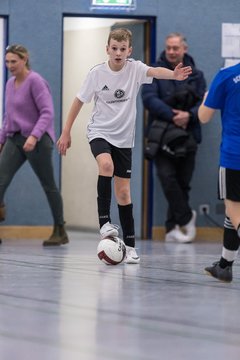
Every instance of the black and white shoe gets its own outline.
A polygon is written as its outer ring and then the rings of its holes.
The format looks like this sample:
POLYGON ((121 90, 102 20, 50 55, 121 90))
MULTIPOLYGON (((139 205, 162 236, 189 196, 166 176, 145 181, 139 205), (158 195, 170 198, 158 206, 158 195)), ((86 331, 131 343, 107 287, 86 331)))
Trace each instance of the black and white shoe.
POLYGON ((209 267, 206 267, 205 270, 206 274, 211 276, 221 281, 227 282, 231 282, 233 277, 232 272, 232 266, 228 266, 224 268, 221 268, 219 265, 219 261, 214 263, 213 264, 213 265, 209 267))

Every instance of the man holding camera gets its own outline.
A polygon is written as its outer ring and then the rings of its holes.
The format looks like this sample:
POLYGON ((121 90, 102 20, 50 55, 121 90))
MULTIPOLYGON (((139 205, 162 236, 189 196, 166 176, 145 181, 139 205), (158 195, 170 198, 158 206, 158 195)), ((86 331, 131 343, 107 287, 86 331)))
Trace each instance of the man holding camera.
POLYGON ((206 82, 203 73, 196 68, 193 58, 187 52, 187 45, 185 37, 180 33, 170 33, 165 40, 165 49, 161 54, 159 60, 152 66, 161 66, 172 69, 181 62, 186 66, 192 66, 192 73, 186 80, 182 82, 154 79, 152 83, 143 85, 142 92, 143 103, 149 114, 149 134, 151 134, 151 127, 156 139, 157 127, 164 127, 164 138, 158 139, 159 143, 158 150, 154 158, 158 176, 168 203, 167 218, 165 223, 166 229, 165 241, 172 242, 188 243, 193 241, 196 235, 196 212, 192 210, 189 204, 189 197, 190 185, 195 165, 195 160, 197 149, 197 144, 201 142, 201 130, 198 115, 198 108, 200 105, 206 89, 206 82), (178 129, 184 130, 187 135, 186 140, 174 138, 175 148, 171 147, 170 141, 167 144, 166 137, 171 138, 170 128, 173 134, 175 128, 175 138, 178 129))

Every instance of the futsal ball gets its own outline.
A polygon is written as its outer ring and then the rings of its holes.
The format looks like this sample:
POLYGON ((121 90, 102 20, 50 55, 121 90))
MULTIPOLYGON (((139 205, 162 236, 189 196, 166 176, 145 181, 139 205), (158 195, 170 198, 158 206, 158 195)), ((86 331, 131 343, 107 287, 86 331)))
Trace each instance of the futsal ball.
POLYGON ((97 248, 97 252, 98 258, 106 264, 111 265, 115 265, 119 264, 124 260, 126 253, 126 248, 124 243, 120 238, 116 237, 109 237, 100 241, 97 248))

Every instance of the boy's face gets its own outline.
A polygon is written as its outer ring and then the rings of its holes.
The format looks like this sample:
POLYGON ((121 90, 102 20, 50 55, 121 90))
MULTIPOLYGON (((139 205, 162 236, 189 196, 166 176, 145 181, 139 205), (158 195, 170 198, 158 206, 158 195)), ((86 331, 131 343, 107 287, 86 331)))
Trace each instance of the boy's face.
POLYGON ((119 42, 113 39, 110 39, 110 42, 108 46, 107 44, 106 50, 109 57, 109 65, 112 70, 117 71, 119 70, 124 66, 126 59, 130 56, 132 51, 132 47, 129 47, 129 41, 123 41, 119 42))

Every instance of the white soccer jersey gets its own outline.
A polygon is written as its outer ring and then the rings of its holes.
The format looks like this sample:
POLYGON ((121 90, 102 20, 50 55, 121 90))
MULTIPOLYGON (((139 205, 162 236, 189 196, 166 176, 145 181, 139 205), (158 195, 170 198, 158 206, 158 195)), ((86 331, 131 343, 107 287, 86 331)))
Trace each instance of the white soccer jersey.
POLYGON ((87 128, 87 135, 89 142, 96 138, 102 138, 118 148, 132 148, 134 145, 136 114, 136 99, 140 86, 144 83, 152 83, 152 77, 147 77, 148 66, 140 61, 136 61, 132 59, 128 59, 123 68, 119 71, 112 71, 107 62, 95 66, 88 74, 77 96, 83 103, 90 103, 94 96, 94 107, 87 128))

